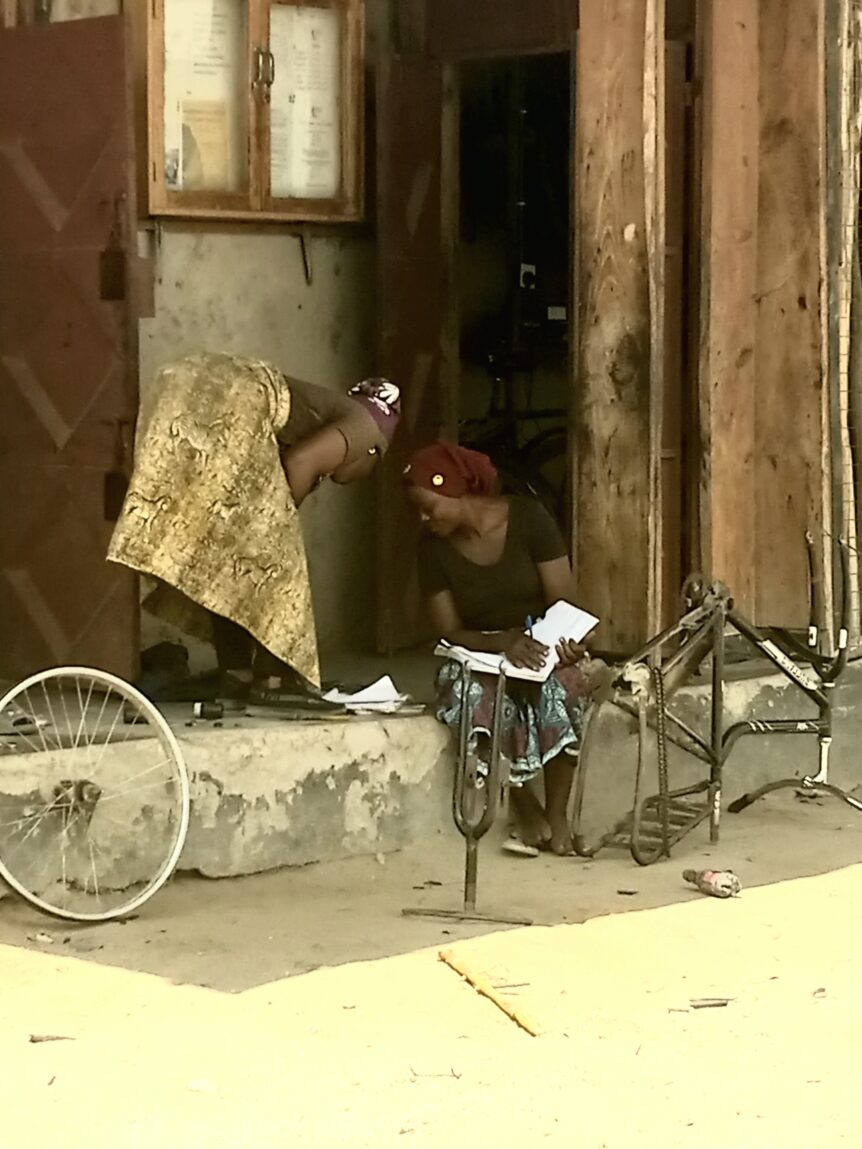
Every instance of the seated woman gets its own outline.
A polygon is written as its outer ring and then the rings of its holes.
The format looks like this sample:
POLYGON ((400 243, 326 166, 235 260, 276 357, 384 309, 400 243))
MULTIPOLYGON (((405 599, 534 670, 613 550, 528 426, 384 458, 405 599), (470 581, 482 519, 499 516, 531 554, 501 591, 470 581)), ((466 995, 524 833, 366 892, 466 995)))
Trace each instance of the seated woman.
POLYGON ((266 362, 206 352, 164 367, 146 394, 138 422, 134 471, 107 557, 156 580, 156 588, 144 605, 182 630, 214 641, 224 696, 277 706, 308 684, 319 685, 318 655, 305 553, 297 508, 325 477, 343 485, 370 474, 390 443, 399 415, 399 389, 385 379, 370 379, 343 394, 288 378, 266 362))
MULTIPOLYGON (((421 585, 436 632, 451 642, 476 650, 505 654, 515 666, 538 669, 548 650, 526 633, 531 618, 537 618, 557 600, 572 600, 573 580, 566 547, 552 518, 540 504, 526 498, 497 496, 496 471, 487 456, 440 441, 415 453, 403 474, 408 493, 428 533, 421 544, 419 567, 421 585)), ((587 680, 578 664, 585 658, 585 648, 566 641, 558 647, 559 664, 544 684, 508 679, 501 752, 508 762, 512 801, 524 845, 564 855, 572 853, 567 808, 588 700, 587 680), (545 800, 543 807, 527 784, 543 771, 545 800)), ((470 683, 470 703, 480 765, 487 756, 496 677, 476 674, 470 683)), ((438 718, 454 729, 460 722, 463 680, 461 663, 448 659, 438 673, 438 718)))

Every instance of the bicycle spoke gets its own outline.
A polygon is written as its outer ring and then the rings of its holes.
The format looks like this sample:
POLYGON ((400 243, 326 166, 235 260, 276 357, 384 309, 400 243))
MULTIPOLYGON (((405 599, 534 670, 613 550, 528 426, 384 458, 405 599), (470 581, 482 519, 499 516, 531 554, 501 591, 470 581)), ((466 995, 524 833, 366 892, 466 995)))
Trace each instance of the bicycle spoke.
POLYGON ((97 758, 94 764, 94 769, 98 770, 99 766, 104 758, 108 745, 110 745, 114 732, 123 713, 124 705, 124 699, 120 696, 121 700, 109 731, 102 746, 102 752, 97 758))
POLYGON ((25 815, 13 820, 5 822, 0 822, 0 829, 4 829, 12 827, 19 827, 32 820, 41 816, 38 814, 33 814, 25 815))
POLYGON ((72 724, 69 714, 65 691, 63 688, 63 680, 58 680, 58 685, 61 703, 66 719, 70 746, 73 742, 72 724))
POLYGON ((64 890, 68 888, 67 873, 67 857, 65 848, 61 848, 61 879, 64 890))
POLYGON ((141 778, 146 776, 168 764, 174 759, 167 757, 154 764, 123 780, 122 785, 112 789, 109 794, 103 795, 100 801, 105 801, 111 798, 120 797, 135 791, 129 789, 129 784, 141 778))
MULTIPOLYGON (((42 748, 45 753, 50 753, 54 750, 48 746, 45 737, 45 727, 39 719, 38 712, 34 709, 30 703, 29 694, 29 689, 25 693, 25 698, 28 704, 28 712, 33 715, 35 720, 38 734, 42 744, 42 748)), ((38 747, 33 748, 38 752, 38 747)))
POLYGON ((130 686, 103 672, 74 667, 34 676, 9 693, 5 710, 0 711, 0 724, 23 718, 24 724, 7 737, 0 736, 0 756, 6 759, 7 785, 0 784, 0 876, 35 906, 57 916, 81 920, 110 920, 132 911, 162 886, 173 870, 188 817, 188 789, 181 755, 165 719, 130 686), (136 831, 143 837, 142 848, 128 856, 122 844, 136 831))
MULTIPOLYGON (((51 727, 56 731, 59 729, 50 700, 45 681, 43 680, 41 684, 46 707, 48 712, 51 727)), ((57 750, 61 748, 61 744, 58 740, 57 750)))
MULTIPOLYGON (((43 749, 48 753, 52 752, 45 747, 41 747, 36 743, 31 740, 31 738, 20 730, 16 730, 14 734, 8 736, 16 740, 20 739, 27 743, 35 753, 41 753, 43 749)), ((17 753, 18 746, 12 746, 12 753, 17 753)), ((37 726, 37 731, 42 729, 37 726)))
POLYGON ((74 744, 74 749, 78 749, 81 737, 85 729, 86 721, 86 716, 92 695, 93 683, 91 679, 86 702, 82 701, 80 679, 76 674, 75 678, 76 690, 78 698, 80 714, 79 722, 74 744))
POLYGON ((96 868, 94 854, 93 850, 94 844, 88 837, 88 848, 90 859, 91 871, 93 878, 94 893, 97 901, 101 906, 101 899, 99 891, 99 887, 98 876, 96 872, 96 868))
POLYGON ((115 792, 107 795, 103 795, 99 802, 107 802, 125 798, 130 798, 142 794, 147 791, 163 791, 168 784, 167 780, 153 780, 131 789, 115 792))
MULTIPOLYGON (((99 714, 94 725, 92 737, 87 741, 88 748, 92 749, 103 719, 108 700, 112 692, 112 688, 109 688, 103 699, 99 714)), ((92 766, 92 757, 91 764, 92 766)))
POLYGON ((51 813, 56 811, 52 806, 48 806, 39 817, 37 821, 27 832, 19 843, 18 846, 19 848, 25 844, 37 830, 47 816, 51 813))

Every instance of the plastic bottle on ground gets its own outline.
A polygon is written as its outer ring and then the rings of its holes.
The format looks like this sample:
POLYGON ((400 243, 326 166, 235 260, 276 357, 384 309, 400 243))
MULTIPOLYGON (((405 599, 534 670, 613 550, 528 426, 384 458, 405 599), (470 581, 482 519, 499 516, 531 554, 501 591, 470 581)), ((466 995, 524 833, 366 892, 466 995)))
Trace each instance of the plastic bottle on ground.
POLYGON ((738 895, 742 888, 740 880, 733 871, 727 870, 718 871, 709 869, 698 871, 688 869, 683 871, 682 877, 687 882, 695 886, 704 894, 720 898, 726 898, 738 895))

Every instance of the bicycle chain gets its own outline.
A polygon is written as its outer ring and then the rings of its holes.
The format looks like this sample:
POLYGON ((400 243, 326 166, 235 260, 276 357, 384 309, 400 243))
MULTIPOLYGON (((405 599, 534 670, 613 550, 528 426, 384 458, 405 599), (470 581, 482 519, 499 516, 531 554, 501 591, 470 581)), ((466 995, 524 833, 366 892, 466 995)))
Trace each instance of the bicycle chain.
POLYGON ((665 716, 666 708, 663 672, 659 667, 655 665, 650 667, 654 688, 656 707, 655 723, 656 729, 659 791, 659 806, 662 834, 662 854, 669 856, 670 827, 669 822, 669 783, 665 716))

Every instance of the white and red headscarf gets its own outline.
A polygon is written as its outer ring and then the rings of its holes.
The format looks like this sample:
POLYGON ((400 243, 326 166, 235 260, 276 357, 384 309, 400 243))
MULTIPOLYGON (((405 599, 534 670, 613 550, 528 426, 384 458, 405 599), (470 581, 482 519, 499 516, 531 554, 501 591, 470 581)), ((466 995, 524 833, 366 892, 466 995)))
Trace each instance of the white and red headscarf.
POLYGON ((348 395, 367 410, 388 442, 391 442, 400 417, 400 389, 393 383, 384 377, 375 377, 364 380, 349 390, 348 395))

